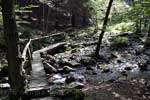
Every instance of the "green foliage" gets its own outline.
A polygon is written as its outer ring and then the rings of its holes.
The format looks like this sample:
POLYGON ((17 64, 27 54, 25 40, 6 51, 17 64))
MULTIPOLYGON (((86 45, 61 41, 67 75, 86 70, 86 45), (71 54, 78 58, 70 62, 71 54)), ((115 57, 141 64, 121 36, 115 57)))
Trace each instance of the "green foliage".
POLYGON ((122 37, 118 36, 120 37, 115 37, 113 41, 113 45, 112 43, 113 47, 120 47, 127 46, 129 41, 128 42, 128 38, 126 37, 122 37))
POLYGON ((55 89, 51 92, 51 96, 52 95, 62 98, 62 100, 83 100, 85 96, 85 93, 81 90, 79 89, 69 88, 65 87, 67 88, 59 88, 55 89))
POLYGON ((6 45, 4 39, 4 34, 2 30, 3 28, 3 22, 2 13, 0 11, 0 48, 2 45, 2 47, 6 45))
POLYGON ((94 24, 98 25, 98 20, 102 19, 103 18, 105 13, 105 9, 107 6, 106 5, 108 1, 109 0, 88 0, 88 2, 84 5, 88 6, 89 10, 87 11, 89 11, 91 15, 91 19, 94 24))
POLYGON ((132 7, 131 5, 127 12, 124 13, 124 19, 130 20, 131 21, 135 23, 136 24, 141 24, 141 27, 139 28, 145 28, 144 25, 146 20, 147 25, 150 21, 149 19, 150 13, 150 7, 149 9, 150 4, 150 0, 136 0, 132 5, 132 7))
POLYGON ((0 27, 2 27, 3 23, 2 12, 0 12, 0 27))
POLYGON ((134 23, 130 22, 121 22, 123 23, 119 23, 114 25, 114 24, 108 27, 107 30, 111 33, 115 33, 128 32, 133 32, 134 28, 134 23))
POLYGON ((33 5, 29 5, 24 7, 19 6, 21 5, 16 4, 15 7, 15 12, 24 13, 29 12, 33 12, 31 11, 32 7, 35 7, 33 5))
POLYGON ((3 35, 3 32, 0 32, 0 47, 5 47, 6 45, 3 35))
POLYGON ((136 22, 141 19, 145 18, 146 16, 150 14, 150 10, 149 7, 148 7, 144 4, 147 3, 145 2, 150 3, 150 1, 149 0, 145 0, 141 1, 142 0, 138 0, 136 1, 135 1, 133 6, 130 8, 126 14, 129 19, 136 22))
POLYGON ((25 28, 22 27, 18 28, 18 30, 20 38, 31 38, 37 31, 38 30, 34 30, 30 28, 25 28))

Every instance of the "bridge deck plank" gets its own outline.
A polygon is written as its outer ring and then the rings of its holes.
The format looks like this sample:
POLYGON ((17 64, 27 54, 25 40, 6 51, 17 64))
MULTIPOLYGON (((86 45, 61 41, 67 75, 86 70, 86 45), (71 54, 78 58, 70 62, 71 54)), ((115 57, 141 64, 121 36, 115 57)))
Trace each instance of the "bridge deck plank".
POLYGON ((42 87, 48 86, 48 83, 45 71, 44 70, 44 69, 40 55, 40 53, 35 51, 34 53, 33 51, 33 56, 32 67, 31 78, 30 79, 29 88, 42 87))

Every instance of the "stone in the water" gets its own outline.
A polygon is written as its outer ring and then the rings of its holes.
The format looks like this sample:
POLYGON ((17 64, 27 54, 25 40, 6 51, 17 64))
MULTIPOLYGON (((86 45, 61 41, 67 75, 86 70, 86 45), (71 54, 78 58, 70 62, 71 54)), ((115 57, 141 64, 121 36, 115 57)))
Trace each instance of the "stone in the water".
POLYGON ((107 73, 111 71, 110 68, 106 68, 102 70, 102 73, 107 73))
POLYGON ((121 60, 117 60, 117 63, 122 63, 122 61, 121 60))
POLYGON ((74 73, 70 73, 70 76, 74 77, 76 81, 83 83, 86 83, 86 80, 84 76, 80 74, 74 73))
POLYGON ((82 57, 80 61, 82 64, 87 65, 92 65, 96 63, 96 62, 93 58, 89 57, 82 57))
POLYGON ((145 62, 147 63, 145 64, 150 65, 150 59, 145 62))
POLYGON ((131 67, 127 66, 129 67, 126 67, 123 69, 129 71, 132 70, 131 67))
POLYGON ((93 70, 95 69, 91 66, 87 66, 86 69, 89 70, 93 70))
POLYGON ((56 73, 57 71, 57 69, 53 67, 53 66, 48 63, 44 61, 43 63, 45 72, 48 73, 56 73))
POLYGON ((70 76, 68 78, 67 76, 66 83, 68 84, 73 82, 76 81, 74 77, 70 76))
POLYGON ((95 71, 92 72, 93 75, 97 75, 97 72, 95 71))
POLYGON ((62 60, 61 59, 58 63, 60 64, 58 65, 65 66, 76 67, 80 66, 80 63, 77 62, 73 60, 70 61, 66 59, 62 60))
POLYGON ((150 55, 150 50, 148 48, 147 51, 146 49, 144 53, 148 55, 150 55))
POLYGON ((109 79, 108 82, 114 82, 116 80, 114 79, 109 79))
POLYGON ((47 80, 49 81, 47 82, 52 83, 56 80, 62 79, 63 78, 61 74, 56 74, 54 75, 47 80))
POLYGON ((110 55, 110 59, 118 58, 118 56, 116 54, 112 53, 110 55))
POLYGON ((55 80, 56 79, 61 79, 63 77, 59 74, 55 74, 52 78, 55 80))
POLYGON ((80 89, 84 88, 84 84, 83 84, 79 82, 73 82, 69 84, 69 87, 73 88, 80 89))
POLYGON ((136 55, 140 55, 142 52, 141 48, 140 51, 138 48, 136 51, 136 55))
POLYGON ((142 63, 138 63, 138 65, 141 71, 146 71, 148 67, 147 63, 143 62, 142 63))
POLYGON ((58 79, 52 82, 55 84, 59 84, 57 85, 65 84, 66 78, 60 78, 62 79, 58 79))
POLYGON ((125 70, 121 71, 121 73, 122 75, 127 77, 128 75, 126 71, 125 70))
POLYGON ((63 68, 58 69, 58 72, 64 74, 70 74, 68 73, 73 72, 77 70, 75 69, 74 69, 68 66, 64 66, 63 68))
POLYGON ((140 79, 139 82, 145 85, 146 81, 145 79, 140 79))
POLYGON ((68 66, 64 66, 63 69, 65 71, 69 71, 69 72, 73 71, 77 71, 76 70, 68 66))

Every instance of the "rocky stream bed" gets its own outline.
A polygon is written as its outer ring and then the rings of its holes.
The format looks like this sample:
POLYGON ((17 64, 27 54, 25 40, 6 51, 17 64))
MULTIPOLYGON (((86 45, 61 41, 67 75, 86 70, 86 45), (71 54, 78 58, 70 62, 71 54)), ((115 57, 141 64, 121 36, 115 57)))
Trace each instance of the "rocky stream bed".
MULTIPOLYGON (((109 42, 103 45, 100 51, 100 57, 98 58, 97 59, 94 55, 95 45, 91 45, 85 46, 79 49, 64 52, 51 55, 45 52, 41 54, 42 60, 46 74, 47 74, 47 79, 51 88, 58 88, 62 88, 62 91, 60 90, 58 94, 57 95, 58 98, 52 98, 34 99, 37 100, 84 100, 98 100, 150 100, 150 50, 144 50, 143 47, 143 42, 141 41, 143 37, 138 39, 133 36, 135 35, 127 35, 125 36, 129 38, 129 43, 125 46, 121 46, 114 49, 109 42), (70 97, 70 94, 66 96, 64 96, 65 94, 63 90, 65 90, 63 88, 70 88, 82 90, 85 94, 80 93, 81 99, 77 99, 70 97)), ((107 40, 111 42, 111 39, 107 40)))
MULTIPOLYGON (((85 95, 85 100, 109 100, 110 98, 113 100, 149 100, 150 98, 150 94, 148 91, 150 90, 149 85, 150 87, 150 51, 148 50, 142 50, 143 42, 136 38, 132 34, 130 35, 126 35, 129 39, 129 44, 126 46, 120 47, 113 49, 112 48, 109 44, 102 46, 102 48, 100 52, 100 57, 96 59, 93 55, 95 47, 94 45, 88 46, 80 49, 76 51, 61 53, 53 55, 46 54, 42 54, 43 60, 44 66, 45 64, 45 69, 47 73, 49 85, 53 87, 62 86, 75 88, 83 90, 86 96, 85 95)), ((66 98, 65 98, 64 100, 71 100, 66 98)))

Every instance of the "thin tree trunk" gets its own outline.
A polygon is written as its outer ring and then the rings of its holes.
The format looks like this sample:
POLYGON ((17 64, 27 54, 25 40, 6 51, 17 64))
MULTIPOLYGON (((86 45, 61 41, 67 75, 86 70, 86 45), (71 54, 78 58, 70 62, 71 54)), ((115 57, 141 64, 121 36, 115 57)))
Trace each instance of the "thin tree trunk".
POLYGON ((17 31, 15 16, 14 9, 14 4, 15 0, 2 0, 2 10, 4 26, 4 36, 6 41, 7 47, 7 53, 8 67, 9 81, 11 88, 11 94, 10 99, 13 100, 19 100, 20 98, 20 94, 23 93, 24 89, 24 78, 22 77, 21 62, 20 56, 20 52, 18 44, 19 38, 17 31))
POLYGON ((75 23, 76 25, 75 21, 76 17, 75 19, 75 14, 72 14, 71 21, 72 27, 74 27, 76 26, 75 23))
POLYGON ((142 28, 142 19, 140 19, 139 26, 139 30, 141 34, 142 28))
POLYGON ((102 41, 106 28, 108 20, 108 19, 110 12, 112 6, 113 0, 110 0, 108 6, 107 11, 105 16, 102 30, 100 35, 99 38, 96 49, 96 56, 99 56, 100 44, 101 46, 102 41))
POLYGON ((144 46, 145 49, 150 49, 150 27, 149 25, 149 29, 148 33, 144 46))

